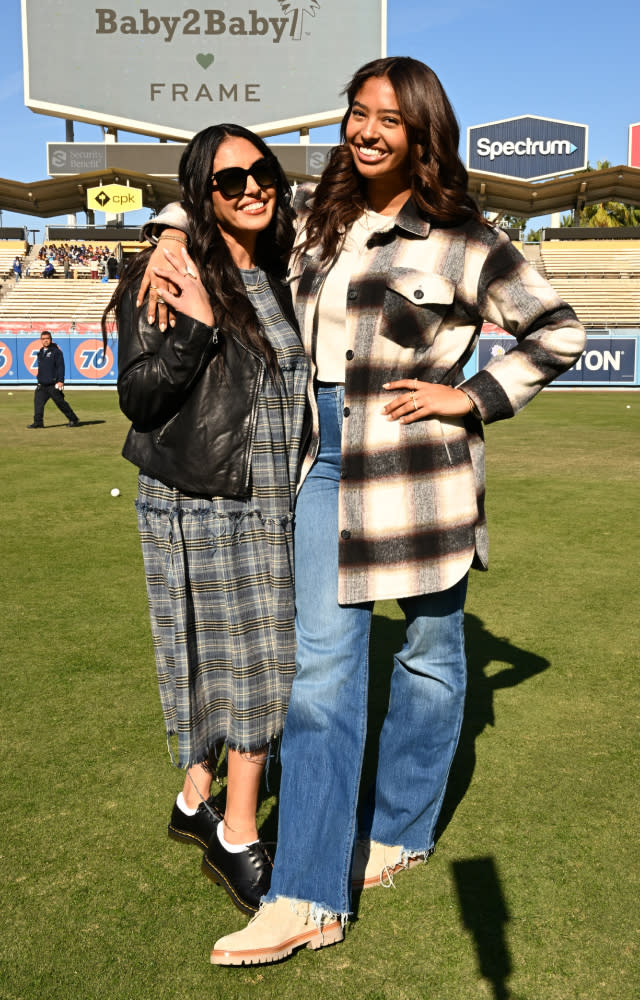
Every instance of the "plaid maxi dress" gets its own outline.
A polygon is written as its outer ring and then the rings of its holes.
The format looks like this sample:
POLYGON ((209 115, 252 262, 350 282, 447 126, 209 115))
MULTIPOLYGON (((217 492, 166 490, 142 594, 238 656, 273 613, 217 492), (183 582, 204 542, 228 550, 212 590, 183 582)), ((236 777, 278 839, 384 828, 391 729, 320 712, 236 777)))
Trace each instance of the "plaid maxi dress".
POLYGON ((293 567, 293 508, 307 385, 307 361, 298 336, 285 319, 262 271, 254 269, 241 272, 249 298, 278 357, 281 374, 279 381, 266 375, 259 406, 251 469, 252 488, 249 500, 195 499, 140 473, 137 505, 160 695, 168 737, 177 735, 179 767, 202 762, 221 740, 230 748, 248 752, 264 746, 282 732, 295 666, 293 567))

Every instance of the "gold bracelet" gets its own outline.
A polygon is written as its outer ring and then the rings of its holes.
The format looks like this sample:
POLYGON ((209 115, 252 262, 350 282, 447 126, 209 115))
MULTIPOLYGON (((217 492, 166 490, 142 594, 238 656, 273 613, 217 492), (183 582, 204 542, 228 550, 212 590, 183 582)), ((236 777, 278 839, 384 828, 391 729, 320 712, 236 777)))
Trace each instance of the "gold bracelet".
POLYGON ((469 403, 469 407, 468 412, 474 415, 477 419, 482 419, 479 411, 476 404, 469 394, 465 390, 460 387, 461 389, 467 397, 469 403))
POLYGON ((183 239, 173 236, 161 234, 157 239, 158 243, 162 240, 172 240, 180 243, 186 247, 188 244, 187 238, 183 239))

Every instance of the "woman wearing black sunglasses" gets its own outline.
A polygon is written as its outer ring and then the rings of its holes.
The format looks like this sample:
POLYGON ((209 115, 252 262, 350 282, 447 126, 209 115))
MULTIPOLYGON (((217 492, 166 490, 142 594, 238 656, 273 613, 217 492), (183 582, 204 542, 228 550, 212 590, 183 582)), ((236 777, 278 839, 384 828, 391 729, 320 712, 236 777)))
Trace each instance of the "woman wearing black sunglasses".
POLYGON ((152 325, 147 299, 140 301, 140 282, 151 252, 140 253, 125 273, 102 321, 106 340, 108 314, 114 314, 119 334, 119 395, 121 407, 132 423, 122 454, 140 469, 137 506, 161 699, 168 737, 177 736, 177 764, 188 771, 169 823, 169 836, 205 848, 204 869, 244 913, 254 913, 270 882, 272 864, 255 826, 258 790, 270 742, 281 734, 295 667, 292 516, 305 413, 307 366, 289 300, 281 282, 293 240, 289 183, 263 140, 244 128, 228 124, 206 128, 187 145, 180 164, 181 203, 190 225, 190 253, 179 235, 160 237, 165 264, 154 272, 172 284, 162 294, 175 316, 169 329, 152 325), (211 796, 211 764, 226 743, 228 778, 225 813, 218 812, 211 796))

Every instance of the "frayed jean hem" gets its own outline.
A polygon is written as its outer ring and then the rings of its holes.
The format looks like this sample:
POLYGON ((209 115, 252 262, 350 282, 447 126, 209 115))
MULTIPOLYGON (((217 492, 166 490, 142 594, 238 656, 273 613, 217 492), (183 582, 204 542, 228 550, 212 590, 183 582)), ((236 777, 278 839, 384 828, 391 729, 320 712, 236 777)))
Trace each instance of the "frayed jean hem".
POLYGON ((302 908, 309 907, 309 914, 318 930, 322 931, 323 927, 336 920, 340 920, 341 926, 344 929, 349 917, 350 913, 337 913, 321 903, 316 903, 309 901, 285 896, 278 894, 273 895, 269 893, 261 900, 261 908, 266 904, 275 902, 280 899, 287 900, 293 913, 301 914, 302 908))

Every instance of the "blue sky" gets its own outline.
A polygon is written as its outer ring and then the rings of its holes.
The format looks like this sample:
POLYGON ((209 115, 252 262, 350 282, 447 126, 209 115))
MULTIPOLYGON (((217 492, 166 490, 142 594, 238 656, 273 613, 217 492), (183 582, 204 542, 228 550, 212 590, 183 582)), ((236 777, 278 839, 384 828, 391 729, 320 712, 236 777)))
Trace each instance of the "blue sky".
MULTIPOLYGON (((635 0, 617 0, 614 17, 609 18, 607 6, 590 0, 537 0, 533 3, 510 0, 454 0, 431 3, 427 0, 388 0, 388 54, 410 55, 429 64, 440 77, 452 101, 461 125, 461 154, 465 155, 467 126, 525 114, 562 119, 589 125, 589 162, 607 159, 614 165, 627 163, 628 124, 640 121, 640 61, 636 55, 640 30, 640 4, 635 0)), ((26 181, 46 178, 46 141, 65 141, 64 120, 35 114, 24 107, 20 10, 19 0, 4 0, 0 50, 0 177, 26 181)), ((43 226, 40 219, 3 211, 3 225, 43 226)), ((75 140, 101 142, 102 132, 95 126, 76 124, 75 140)), ((333 142, 337 133, 334 128, 312 130, 311 141, 333 142)), ((127 222, 136 224, 148 216, 148 212, 127 215, 127 222)), ((121 133, 121 141, 140 141, 140 137, 121 133)))

